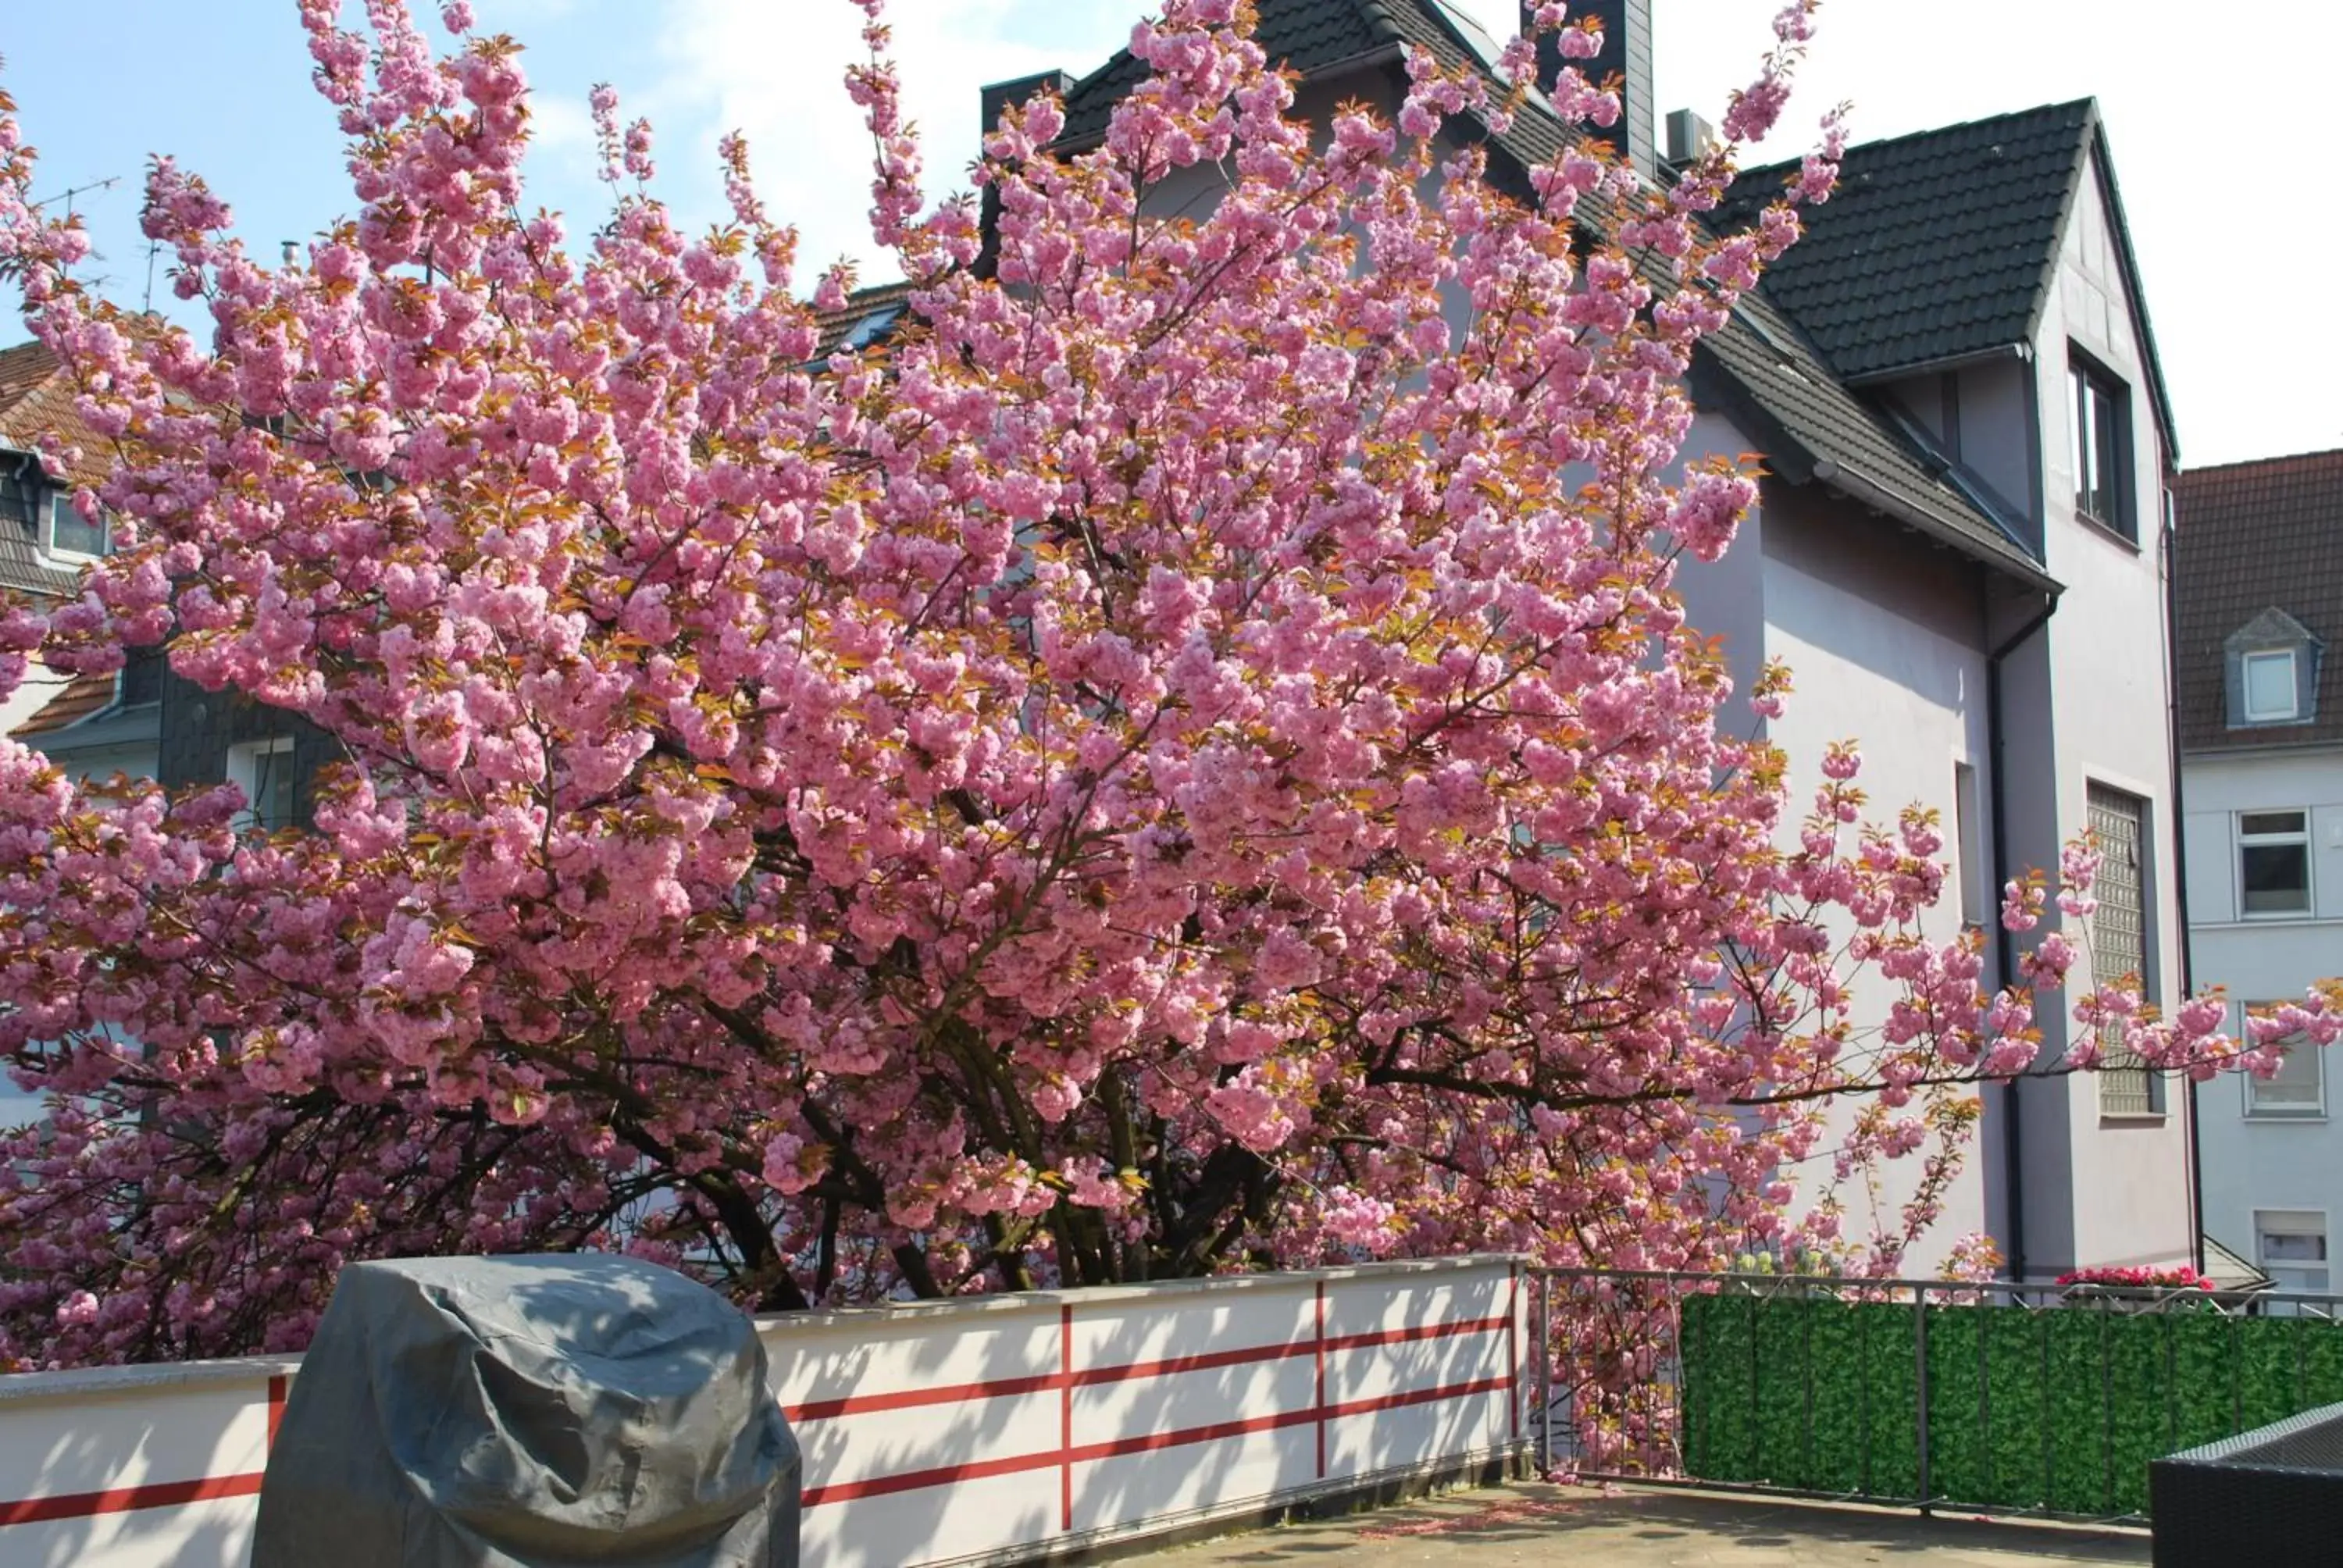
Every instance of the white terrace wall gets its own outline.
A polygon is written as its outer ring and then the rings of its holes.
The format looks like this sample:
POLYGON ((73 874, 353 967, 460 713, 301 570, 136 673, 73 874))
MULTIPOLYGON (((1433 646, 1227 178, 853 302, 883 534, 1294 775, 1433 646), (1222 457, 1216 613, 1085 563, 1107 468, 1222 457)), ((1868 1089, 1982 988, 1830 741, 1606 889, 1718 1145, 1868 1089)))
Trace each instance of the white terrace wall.
MULTIPOLYGON (((1101 1290, 999 1296, 760 1319, 774 1385, 805 1453, 805 1568, 910 1568, 925 1564, 1005 1563, 1259 1511, 1280 1503, 1523 1453, 1530 1296, 1517 1259, 1477 1257, 1101 1290)), ((297 1358, 0 1376, 0 1563, 10 1568, 243 1568, 267 1455, 297 1358)))

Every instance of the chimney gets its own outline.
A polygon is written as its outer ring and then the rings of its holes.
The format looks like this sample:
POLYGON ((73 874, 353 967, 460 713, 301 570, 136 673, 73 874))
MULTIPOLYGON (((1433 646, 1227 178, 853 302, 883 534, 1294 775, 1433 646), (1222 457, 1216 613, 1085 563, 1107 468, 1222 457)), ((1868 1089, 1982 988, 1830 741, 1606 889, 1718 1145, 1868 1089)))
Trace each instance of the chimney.
POLYGON ((1679 108, 1666 116, 1666 162, 1680 168, 1703 157, 1716 146, 1716 137, 1713 126, 1694 110, 1679 108))
POLYGON ((1055 93, 1062 99, 1075 84, 1073 78, 1064 71, 1053 69, 1023 77, 982 86, 980 90, 980 136, 989 136, 998 125, 1001 110, 1012 105, 1021 105, 1037 95, 1047 91, 1055 93))
MULTIPOLYGON (((1604 40, 1601 52, 1592 59, 1574 63, 1590 83, 1598 86, 1614 75, 1620 76, 1621 116, 1611 128, 1587 127, 1589 135, 1607 141, 1648 180, 1656 181, 1658 146, 1653 89, 1651 0, 1569 0, 1568 21, 1598 16, 1604 40)), ((1541 88, 1551 87, 1564 63, 1551 35, 1540 42, 1537 76, 1541 88)), ((1523 26, 1526 30, 1536 9, 1535 0, 1522 0, 1523 26)))

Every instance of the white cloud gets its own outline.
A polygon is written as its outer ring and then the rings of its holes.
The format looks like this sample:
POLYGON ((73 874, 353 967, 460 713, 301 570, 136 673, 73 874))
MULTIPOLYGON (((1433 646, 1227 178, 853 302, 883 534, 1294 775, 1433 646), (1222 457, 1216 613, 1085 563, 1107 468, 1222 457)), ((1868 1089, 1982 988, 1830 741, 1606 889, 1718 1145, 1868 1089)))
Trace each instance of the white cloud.
MULTIPOLYGON (((625 111, 648 113, 661 134, 662 180, 685 211, 716 216, 718 140, 735 128, 747 136, 757 185, 769 212, 800 227, 802 261, 809 270, 850 255, 872 282, 893 272, 870 242, 867 216, 871 156, 870 137, 841 84, 849 64, 862 59, 861 13, 846 0, 680 0, 650 29, 658 70, 625 111)), ((922 132, 930 198, 969 187, 965 171, 977 152, 980 86, 1059 65, 1079 75, 1101 65, 1125 38, 1137 9, 1120 1, 1082 5, 1004 3, 1001 0, 895 0, 888 14, 908 118, 922 132)))

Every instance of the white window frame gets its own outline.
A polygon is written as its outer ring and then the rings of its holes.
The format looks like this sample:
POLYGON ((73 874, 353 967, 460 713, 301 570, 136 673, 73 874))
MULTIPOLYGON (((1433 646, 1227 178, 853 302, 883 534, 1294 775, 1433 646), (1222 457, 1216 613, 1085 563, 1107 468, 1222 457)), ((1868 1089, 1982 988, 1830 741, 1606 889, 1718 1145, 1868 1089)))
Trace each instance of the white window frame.
POLYGON ((94 552, 58 544, 56 539, 57 514, 60 508, 71 513, 77 524, 87 525, 73 508, 71 492, 57 489, 50 494, 43 515, 40 531, 43 549, 51 556, 77 562, 97 560, 110 551, 110 520, 101 509, 99 516, 100 548, 94 552))
POLYGON ((1960 915, 1965 927, 1983 929, 1996 918, 1986 857, 1977 768, 1966 760, 1955 761, 1954 794, 1955 869, 1959 879, 1960 915))
MULTIPOLYGON (((2325 1121, 2323 1052, 2304 1040, 2281 1041, 2289 1062, 2302 1060, 2309 1064, 2314 1099, 2310 1104, 2288 1103, 2262 1104, 2259 1096, 2272 1082, 2251 1073, 2242 1073, 2245 1115, 2249 1120, 2264 1122, 2313 1122, 2325 1121)), ((2237 1038, 2242 1041, 2249 1040, 2247 1021, 2255 1010, 2266 1004, 2241 1004, 2237 1010, 2237 1038)))
MULTIPOLYGON (((261 825, 256 809, 262 757, 285 758, 288 768, 296 747, 292 736, 280 736, 252 742, 238 743, 228 747, 226 763, 226 778, 243 791, 247 804, 237 812, 234 824, 238 830, 251 829, 261 825)), ((270 829, 291 826, 281 822, 270 829)))
MULTIPOLYGON (((2306 1271, 2315 1268, 2328 1276, 2326 1285, 2298 1287, 2318 1294, 2334 1292, 2334 1260, 2328 1211, 2320 1209, 2257 1209, 2252 1212, 2254 1263, 2275 1280, 2272 1268, 2306 1271), (2272 1230, 2265 1221, 2278 1221, 2287 1226, 2276 1233, 2296 1235, 2318 1235, 2323 1257, 2318 1260, 2278 1260, 2275 1263, 2265 1256, 2264 1241, 2272 1230)), ((2296 1288, 2280 1280, 2279 1289, 2296 1288)))
POLYGON ((2311 812, 2308 808, 2277 807, 2237 812, 2233 825, 2233 871, 2236 880, 2236 910, 2240 921, 2278 920, 2300 920, 2313 918, 2317 911, 2316 874, 2311 829, 2311 812), (2303 852, 2303 902, 2301 908, 2280 910, 2248 910, 2244 860, 2247 849, 2270 847, 2299 846, 2303 852), (2245 820, 2252 817, 2294 815, 2301 819, 2300 829, 2283 833, 2247 833, 2245 820))
POLYGON ((2240 656, 2240 682, 2247 719, 2248 723, 2278 723, 2298 719, 2301 714, 2300 666, 2298 649, 2289 648, 2248 650, 2240 656), (2288 698, 2283 709, 2264 709, 2255 707, 2252 670, 2257 660, 2284 660, 2287 668, 2288 698))

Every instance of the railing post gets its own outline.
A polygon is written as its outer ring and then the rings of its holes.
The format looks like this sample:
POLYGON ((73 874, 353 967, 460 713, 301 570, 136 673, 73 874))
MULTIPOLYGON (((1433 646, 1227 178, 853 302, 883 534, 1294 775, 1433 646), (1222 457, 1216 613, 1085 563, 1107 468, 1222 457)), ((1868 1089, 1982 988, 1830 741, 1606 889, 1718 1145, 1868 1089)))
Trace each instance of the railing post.
POLYGON ((1555 1277, 1550 1270, 1540 1274, 1537 1294, 1539 1312, 1534 1340, 1537 1363, 1534 1383, 1538 1403, 1537 1444, 1540 1480, 1551 1475, 1553 1467, 1552 1421, 1552 1359, 1550 1340, 1553 1312, 1552 1298, 1555 1277))
POLYGON ((1917 1465, 1918 1505, 1924 1513, 1928 1511, 1933 1497, 1929 1438, 1929 1381, 1926 1299, 1926 1285, 1916 1283, 1916 1447, 1917 1465))
POLYGON ((1662 1282, 1671 1329, 1671 1342, 1674 1361, 1675 1425, 1674 1435, 1676 1476, 1680 1479, 1689 1478, 1689 1454, 1687 1440, 1688 1398, 1688 1367, 1684 1342, 1684 1322, 1681 1311, 1681 1296, 1674 1280, 1662 1282))

